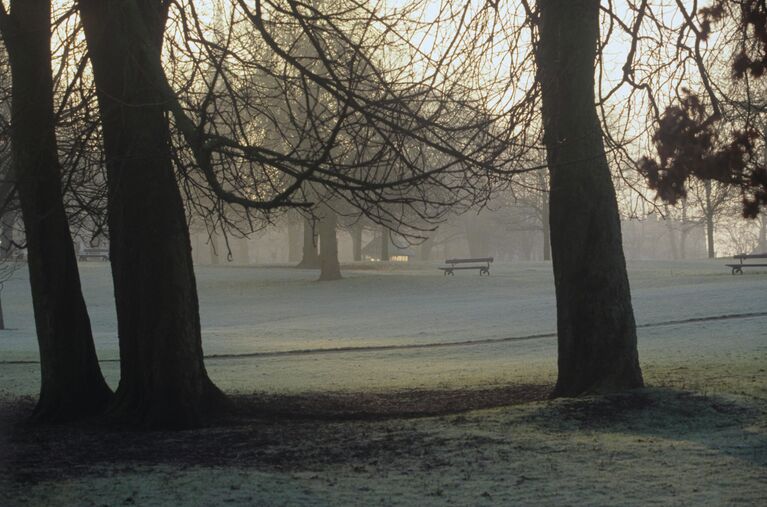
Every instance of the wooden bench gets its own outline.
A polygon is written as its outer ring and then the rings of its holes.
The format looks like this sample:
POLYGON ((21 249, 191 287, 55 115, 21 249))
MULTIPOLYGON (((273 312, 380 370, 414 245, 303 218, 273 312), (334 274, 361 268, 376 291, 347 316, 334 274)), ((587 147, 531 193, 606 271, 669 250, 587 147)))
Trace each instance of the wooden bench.
POLYGON ((744 263, 744 260, 753 259, 767 259, 767 253, 763 253, 759 254, 739 254, 732 257, 741 261, 737 264, 726 264, 726 266, 731 268, 732 275, 739 274, 743 274, 743 268, 758 267, 767 268, 767 263, 744 263))
POLYGON ((109 250, 102 248, 83 248, 78 253, 78 259, 81 261, 86 261, 91 258, 98 259, 105 261, 109 261, 109 250))
POLYGON ((445 260, 445 263, 449 265, 438 268, 444 271, 444 275, 454 275, 454 270, 478 269, 481 277, 483 274, 490 275, 490 265, 493 261, 492 256, 487 258, 452 259, 445 260), (472 264, 474 265, 460 266, 456 266, 459 264, 472 264))

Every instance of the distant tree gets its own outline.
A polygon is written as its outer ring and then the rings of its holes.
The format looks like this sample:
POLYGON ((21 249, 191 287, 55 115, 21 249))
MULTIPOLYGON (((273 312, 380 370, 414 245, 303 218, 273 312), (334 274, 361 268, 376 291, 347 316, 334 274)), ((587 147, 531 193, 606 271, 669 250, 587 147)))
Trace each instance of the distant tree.
MULTIPOLYGON (((238 33, 233 27, 228 45, 208 44, 192 6, 147 0, 80 0, 79 4, 98 97, 107 168, 108 203, 107 210, 121 357, 121 378, 110 415, 133 425, 152 428, 196 426, 225 402, 222 393, 210 382, 203 363, 198 304, 183 202, 174 174, 176 168, 185 186, 203 191, 212 203, 222 202, 245 213, 268 213, 279 208, 316 206, 328 194, 341 195, 367 209, 383 202, 412 207, 420 206, 419 186, 426 180, 446 184, 444 178, 463 179, 467 171, 484 172, 499 155, 497 138, 481 144, 463 133, 481 129, 487 120, 481 111, 458 122, 420 109, 424 97, 407 86, 396 87, 387 83, 386 74, 347 38, 348 32, 312 12, 312 6, 292 6, 296 12, 270 8, 269 22, 263 15, 264 4, 236 3, 240 18, 230 26, 255 28, 265 44, 253 54, 252 32, 238 33), (194 21, 183 26, 204 50, 193 55, 192 80, 184 80, 184 68, 163 68, 162 49, 169 11, 173 5, 194 21), (299 107, 303 112, 291 116, 297 133, 284 135, 283 143, 273 143, 270 136, 283 136, 270 89, 263 96, 258 89, 237 80, 252 71, 268 71, 288 110, 299 107), (319 55, 310 63, 292 56, 273 21, 283 16, 308 34, 319 55), (443 153, 449 159, 440 167, 428 168, 416 162, 433 151, 443 153), (173 90, 178 79, 203 85, 173 90), (418 140, 407 153, 400 148, 407 137, 418 140), (310 93, 317 87, 332 100, 318 100, 310 93), (330 69, 326 75, 312 70, 316 64, 330 69), (214 71, 195 72, 208 63, 216 67, 214 71), (336 41, 325 46, 324 36, 336 41)), ((433 202, 430 206, 446 206, 449 202, 433 202)))
POLYGON ((341 272, 338 254, 337 229, 337 215, 335 210, 328 204, 323 204, 318 211, 319 215, 320 255, 319 253, 320 265, 320 281, 326 281, 337 280, 341 279, 341 272))
POLYGON ((312 216, 308 215, 303 218, 302 253, 301 262, 295 267, 307 269, 315 269, 320 267, 320 259, 318 249, 318 233, 316 225, 316 218, 312 216))
POLYGON ((363 234, 364 228, 361 220, 357 219, 350 227, 350 233, 352 237, 352 246, 353 250, 352 254, 354 262, 358 262, 362 261, 362 248, 363 234))

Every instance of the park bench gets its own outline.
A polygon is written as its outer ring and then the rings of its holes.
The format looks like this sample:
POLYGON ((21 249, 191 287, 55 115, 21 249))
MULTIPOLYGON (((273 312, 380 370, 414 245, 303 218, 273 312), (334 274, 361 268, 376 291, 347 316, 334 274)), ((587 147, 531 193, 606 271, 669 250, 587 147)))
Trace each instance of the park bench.
POLYGON ((767 253, 763 253, 759 254, 739 254, 732 257, 741 261, 737 264, 726 264, 726 266, 731 268, 732 272, 732 275, 739 274, 743 274, 743 268, 754 267, 760 267, 765 268, 767 267, 767 263, 744 263, 744 260, 753 259, 767 259, 767 253))
POLYGON ((105 261, 109 261, 109 250, 104 248, 84 248, 79 251, 78 256, 79 261, 86 261, 91 258, 98 259, 105 261))
POLYGON ((483 274, 490 275, 490 265, 493 261, 492 256, 487 258, 450 259, 446 260, 445 263, 449 265, 438 268, 444 271, 444 275, 454 275, 454 270, 478 269, 481 277, 483 274), (457 266, 460 264, 472 264, 470 265, 465 265, 457 266))

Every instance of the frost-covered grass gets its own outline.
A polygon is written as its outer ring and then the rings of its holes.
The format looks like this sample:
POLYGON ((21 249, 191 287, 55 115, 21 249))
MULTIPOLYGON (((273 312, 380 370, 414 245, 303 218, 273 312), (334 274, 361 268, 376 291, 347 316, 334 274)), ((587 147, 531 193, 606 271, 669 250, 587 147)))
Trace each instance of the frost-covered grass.
MULTIPOLYGON (((78 442, 92 442, 87 430, 31 436, 13 425, 22 412, 14 400, 37 394, 39 375, 28 284, 23 272, 5 286, 3 301, 9 331, 0 332, 0 398, 5 453, 0 452, 0 474, 21 473, 0 488, 8 488, 10 505, 166 505, 259 504, 264 505, 473 504, 762 504, 767 489, 767 272, 731 276, 723 261, 639 262, 629 266, 639 333, 640 355, 648 389, 622 396, 537 402, 455 414, 416 418, 247 420, 230 427, 174 434, 114 436, 115 459, 78 456, 78 442), (138 458, 121 454, 123 438, 149 450, 138 458), (43 452, 52 458, 46 465, 24 459, 43 452), (221 442, 202 452, 200 442, 221 442)), ((489 279, 466 271, 446 278, 431 264, 397 268, 346 270, 342 282, 319 283, 315 272, 279 267, 197 267, 207 367, 214 381, 227 392, 276 396, 315 393, 346 400, 356 392, 391 399, 414 390, 478 390, 525 384, 551 384, 556 372, 555 307, 550 265, 542 263, 494 265, 489 279)), ((83 283, 105 376, 116 387, 119 370, 110 277, 106 264, 81 263, 83 283)))

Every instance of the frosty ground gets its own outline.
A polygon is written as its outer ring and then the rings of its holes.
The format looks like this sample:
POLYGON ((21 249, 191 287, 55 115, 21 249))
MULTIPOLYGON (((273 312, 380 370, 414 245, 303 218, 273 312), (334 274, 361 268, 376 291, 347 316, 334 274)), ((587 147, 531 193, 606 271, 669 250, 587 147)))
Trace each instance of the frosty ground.
MULTIPOLYGON (((528 504, 532 503, 601 504, 761 504, 767 496, 767 271, 731 276, 723 261, 657 262, 632 262, 629 267, 646 389, 621 395, 549 402, 544 396, 556 377, 555 305, 550 264, 516 263, 494 265, 490 278, 466 272, 446 278, 433 266, 356 265, 338 282, 316 282, 317 272, 275 266, 197 267, 206 364, 214 382, 254 411, 220 427, 177 433, 110 432, 95 426, 31 430, 17 424, 30 407, 40 382, 28 280, 21 270, 2 293, 8 331, 0 332, 0 471, 5 505, 330 504, 528 504)), ((110 275, 106 263, 81 263, 81 271, 102 369, 113 388, 117 383, 119 368, 110 275)))

